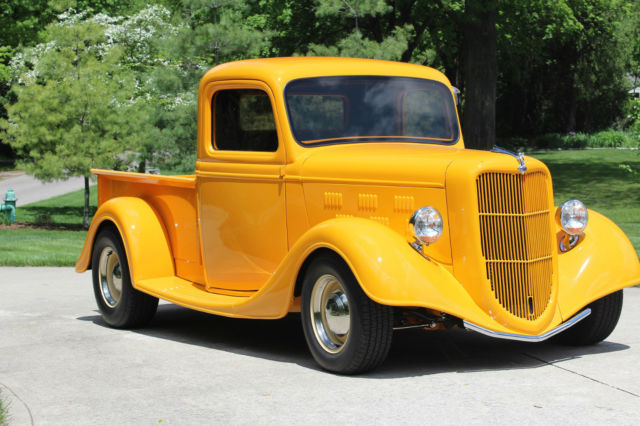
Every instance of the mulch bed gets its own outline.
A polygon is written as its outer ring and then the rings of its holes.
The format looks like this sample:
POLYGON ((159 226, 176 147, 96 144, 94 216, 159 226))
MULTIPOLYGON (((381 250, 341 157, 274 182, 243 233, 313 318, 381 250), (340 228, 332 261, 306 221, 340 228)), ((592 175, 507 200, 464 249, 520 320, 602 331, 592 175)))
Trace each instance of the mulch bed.
POLYGON ((80 225, 70 225, 48 224, 40 224, 24 222, 17 222, 10 225, 0 224, 0 230, 9 229, 30 229, 53 230, 60 230, 81 231, 85 229, 80 225))

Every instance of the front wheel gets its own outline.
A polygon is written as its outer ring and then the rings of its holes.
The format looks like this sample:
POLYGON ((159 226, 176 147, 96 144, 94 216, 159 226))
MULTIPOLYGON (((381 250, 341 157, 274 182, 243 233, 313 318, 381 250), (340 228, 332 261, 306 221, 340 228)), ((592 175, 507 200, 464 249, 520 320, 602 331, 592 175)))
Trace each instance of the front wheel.
POLYGON ((157 309, 158 299, 133 288, 131 281, 125 249, 116 230, 109 228, 104 228, 97 236, 94 245, 92 257, 92 271, 94 292, 97 304, 104 320, 109 326, 117 328, 132 328, 144 325, 152 319, 157 309))
POLYGON ((349 268, 341 259, 326 255, 314 260, 308 268, 303 281, 301 307, 301 317, 304 334, 311 353, 320 366, 329 371, 344 374, 356 374, 375 368, 385 360, 391 344, 393 329, 393 313, 392 308, 377 303, 368 298, 359 285, 349 268))
POLYGON ((566 331, 557 336, 556 341, 563 344, 579 346, 595 344, 607 338, 615 328, 620 317, 623 301, 623 292, 620 290, 597 300, 588 306, 592 311, 590 315, 586 318, 566 331))

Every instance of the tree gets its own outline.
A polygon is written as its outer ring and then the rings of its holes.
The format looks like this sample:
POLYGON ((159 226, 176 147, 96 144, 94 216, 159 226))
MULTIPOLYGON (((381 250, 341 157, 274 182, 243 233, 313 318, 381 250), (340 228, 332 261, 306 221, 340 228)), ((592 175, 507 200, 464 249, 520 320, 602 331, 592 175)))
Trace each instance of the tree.
MULTIPOLYGON (((251 9, 249 2, 237 0, 184 0, 173 4, 173 16, 169 17, 169 11, 150 13, 151 9, 161 10, 157 6, 148 8, 122 22, 120 33, 127 37, 138 32, 142 22, 146 22, 142 34, 153 35, 145 40, 120 41, 120 45, 126 46, 127 52, 136 52, 144 45, 142 57, 151 58, 152 62, 134 67, 138 72, 140 88, 148 101, 148 122, 152 126, 140 151, 141 164, 181 172, 192 172, 195 163, 197 131, 197 94, 200 78, 210 67, 219 63, 250 57, 265 56, 268 52, 270 32, 264 29, 264 17, 251 9), (139 46, 134 49, 127 46, 139 46), (156 18, 150 19, 155 14, 156 18)), ((133 63, 143 64, 138 58, 133 63)))
POLYGON ((316 55, 349 56, 396 60, 433 66, 450 72, 455 83, 460 79, 456 76, 457 66, 452 66, 458 60, 453 58, 457 52, 455 41, 459 39, 457 35, 459 18, 463 4, 463 0, 402 0, 392 1, 370 0, 323 0, 296 2, 282 0, 274 2, 279 6, 278 13, 286 18, 285 25, 290 24, 291 30, 284 29, 276 18, 281 31, 274 39, 274 45, 280 54, 283 50, 280 44, 284 41, 297 44, 296 53, 316 55))
POLYGON ((169 44, 174 54, 185 61, 190 60, 195 67, 206 65, 207 68, 228 61, 253 57, 262 56, 269 43, 269 34, 256 28, 248 18, 250 9, 247 1, 241 0, 182 0, 182 15, 185 24, 180 28, 177 35, 170 40, 169 44))
MULTIPOLYGON (((20 46, 31 46, 42 38, 42 30, 55 16, 52 10, 48 5, 46 0, 4 0, 0 12, 0 50, 0 119, 6 118, 6 111, 3 105, 9 101, 7 97, 10 87, 10 69, 9 64, 13 56, 20 46)), ((0 152, 11 151, 5 143, 3 135, 0 131, 0 152)))
MULTIPOLYGON (((9 65, 14 55, 24 48, 33 46, 46 38, 46 28, 48 24, 55 21, 58 12, 71 7, 93 13, 129 14, 134 11, 141 9, 145 4, 144 0, 132 0, 128 1, 116 0, 4 0, 0 9, 0 57, 0 118, 6 118, 5 104, 15 102, 14 98, 9 91, 11 82, 9 69, 9 65)), ((0 149, 6 146, 3 142, 4 136, 0 132, 0 149)))
POLYGON ((627 84, 624 77, 633 44, 629 39, 638 27, 638 19, 629 14, 632 8, 638 9, 638 3, 628 0, 528 0, 519 2, 503 2, 499 16, 498 57, 500 68, 497 109, 499 133, 506 136, 514 134, 525 136, 553 132, 586 131, 598 130, 609 126, 622 115, 627 84))
POLYGON ((89 203, 89 180, 91 168, 123 168, 133 156, 125 154, 135 152, 141 140, 139 135, 145 132, 145 120, 141 119, 143 104, 135 100, 136 83, 133 73, 120 66, 122 50, 108 45, 103 26, 91 21, 82 20, 82 16, 71 13, 60 23, 47 27, 47 43, 35 49, 38 53, 31 57, 34 67, 28 67, 30 51, 23 58, 23 71, 14 87, 18 102, 8 107, 8 119, 2 122, 10 143, 22 159, 17 164, 40 180, 64 179, 78 174, 85 177, 85 201, 83 225, 88 229, 89 203))
POLYGON ((465 10, 466 24, 464 34, 465 66, 465 84, 466 90, 463 120, 463 129, 466 147, 484 149, 491 149, 495 143, 495 135, 496 117, 495 113, 496 97, 497 67, 496 50, 497 32, 496 28, 497 0, 466 0, 465 10))
POLYGON ((623 28, 627 35, 630 41, 631 53, 628 57, 627 62, 627 68, 631 76, 636 87, 640 85, 640 7, 640 2, 636 2, 628 18, 624 24, 623 28))
POLYGON ((192 171, 195 163, 196 113, 196 100, 197 86, 201 71, 199 67, 184 66, 185 61, 172 44, 185 28, 185 24, 178 22, 173 23, 170 11, 164 7, 153 5, 125 18, 117 18, 104 16, 99 19, 104 24, 111 43, 122 50, 120 62, 121 67, 134 73, 136 80, 136 101, 145 112, 138 118, 146 123, 147 132, 140 135, 139 148, 137 153, 138 171, 144 172, 152 168, 162 168, 182 172, 192 171))

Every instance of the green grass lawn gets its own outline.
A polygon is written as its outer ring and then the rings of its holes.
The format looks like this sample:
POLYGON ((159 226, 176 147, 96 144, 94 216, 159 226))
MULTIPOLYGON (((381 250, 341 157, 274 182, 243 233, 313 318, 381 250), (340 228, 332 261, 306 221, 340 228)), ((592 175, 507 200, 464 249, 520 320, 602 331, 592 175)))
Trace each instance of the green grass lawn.
MULTIPOLYGON (((18 222, 25 222, 51 226, 59 228, 65 227, 80 230, 82 226, 82 221, 84 209, 84 190, 79 190, 42 201, 33 203, 23 206, 17 205, 17 211, 16 213, 18 222)), ((95 212, 97 204, 97 188, 95 185, 90 188, 90 219, 95 212)))
POLYGON ((8 426, 9 422, 8 406, 3 397, 2 393, 0 393, 0 426, 8 426))
POLYGON ((613 220, 627 235, 640 256, 640 175, 633 175, 619 167, 620 164, 628 164, 633 170, 640 170, 640 151, 603 149, 595 150, 547 151, 535 152, 530 155, 546 163, 552 174, 554 187, 555 203, 559 204, 570 199, 578 199, 584 202, 588 208, 598 211, 613 220))
POLYGON ((69 266, 74 265, 81 251, 86 235, 86 231, 67 231, 40 229, 0 229, 0 266, 69 266))
MULTIPOLYGON (((37 224, 45 227, 37 229, 26 227, 15 229, 0 229, 0 266, 73 266, 79 255, 86 236, 86 231, 82 229, 82 220, 84 205, 84 191, 80 190, 71 193, 23 206, 18 205, 16 214, 18 222, 29 224, 37 224)), ((95 211, 97 201, 96 190, 95 186, 91 188, 90 210, 91 216, 95 211)))
MULTIPOLYGON (((640 175, 632 175, 619 167, 621 163, 630 165, 632 169, 640 170, 640 151, 630 151, 610 149, 599 150, 540 151, 530 154, 548 164, 553 177, 556 205, 573 198, 581 199, 587 206, 608 216, 624 230, 640 256, 640 175)), ((45 225, 48 229, 0 229, 0 266, 50 265, 55 266, 70 266, 74 264, 81 250, 86 234, 81 228, 83 208, 83 190, 24 206, 18 205, 17 216, 19 222, 37 223, 45 225)), ((92 186, 91 195, 92 215, 96 205, 96 189, 92 186)))

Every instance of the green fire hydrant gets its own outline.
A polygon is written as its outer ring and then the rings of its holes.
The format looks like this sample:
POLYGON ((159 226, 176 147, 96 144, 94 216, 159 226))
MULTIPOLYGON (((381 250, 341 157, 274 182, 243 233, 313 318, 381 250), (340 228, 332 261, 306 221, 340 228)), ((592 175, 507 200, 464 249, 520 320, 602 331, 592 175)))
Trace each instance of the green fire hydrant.
POLYGON ((11 225, 16 222, 16 205, 17 199, 15 193, 13 189, 8 189, 5 195, 4 203, 0 205, 0 212, 5 212, 5 214, 11 225))

